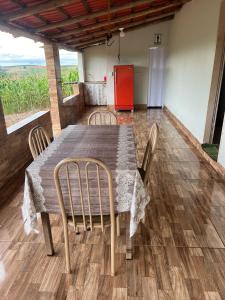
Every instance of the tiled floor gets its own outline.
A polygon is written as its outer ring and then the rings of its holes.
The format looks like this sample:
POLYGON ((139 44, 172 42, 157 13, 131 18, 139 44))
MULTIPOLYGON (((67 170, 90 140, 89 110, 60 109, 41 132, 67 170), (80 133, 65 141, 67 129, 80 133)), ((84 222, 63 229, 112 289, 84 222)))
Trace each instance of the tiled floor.
MULTIPOLYGON (((121 237, 117 239, 116 254, 116 274, 114 278, 110 276, 109 251, 109 231, 103 235, 98 230, 94 233, 87 232, 79 235, 71 234, 73 253, 72 265, 73 271, 72 275, 65 274, 63 239, 60 221, 58 217, 53 216, 51 220, 56 253, 54 257, 46 257, 42 233, 25 235, 20 209, 23 193, 23 186, 11 203, 0 210, 0 299, 139 299, 178 299, 199 299, 212 300, 225 299, 225 186, 222 180, 195 151, 188 141, 184 139, 160 109, 150 111, 138 111, 133 114, 127 113, 119 113, 119 123, 133 123, 136 136, 138 160, 142 159, 150 126, 154 121, 158 122, 160 129, 160 134, 157 153, 152 169, 151 190, 151 202, 147 210, 145 224, 140 226, 134 240, 134 259, 130 261, 125 261, 125 224, 122 219, 121 237)), ((85 123, 88 111, 82 121, 85 123)))

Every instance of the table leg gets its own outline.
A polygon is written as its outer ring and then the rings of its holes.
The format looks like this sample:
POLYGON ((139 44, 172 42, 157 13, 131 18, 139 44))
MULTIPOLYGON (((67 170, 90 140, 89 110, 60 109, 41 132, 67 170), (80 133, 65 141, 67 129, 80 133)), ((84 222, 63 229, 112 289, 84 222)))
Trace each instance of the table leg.
POLYGON ((130 216, 131 215, 127 214, 126 221, 126 258, 127 260, 131 260, 133 257, 133 251, 132 238, 130 238, 130 216))
POLYGON ((47 253, 47 255, 52 256, 54 253, 53 241, 52 237, 50 221, 49 216, 49 214, 45 212, 43 212, 41 213, 41 217, 42 223, 44 236, 46 249, 47 253))

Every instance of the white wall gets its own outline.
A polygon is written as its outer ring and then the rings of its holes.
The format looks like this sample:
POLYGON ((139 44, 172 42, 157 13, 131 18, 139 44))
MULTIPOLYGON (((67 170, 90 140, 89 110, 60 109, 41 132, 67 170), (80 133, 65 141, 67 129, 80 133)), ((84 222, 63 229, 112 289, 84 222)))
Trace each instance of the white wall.
POLYGON ((171 25, 169 41, 169 54, 167 62, 165 99, 165 104, 172 112, 201 143, 203 142, 209 96, 216 45, 217 34, 219 15, 221 0, 193 0, 186 4, 176 16, 171 25))
MULTIPOLYGON (((134 84, 135 88, 135 104, 147 104, 148 77, 149 55, 149 47, 153 46, 154 42, 154 33, 162 33, 162 45, 167 47, 168 41, 168 34, 171 22, 172 21, 158 24, 150 25, 134 30, 126 32, 126 36, 121 40, 120 64, 133 64, 135 68, 135 80, 134 84)), ((105 74, 107 77, 107 86, 108 104, 114 104, 114 86, 112 73, 113 71, 113 66, 118 64, 118 34, 113 36, 114 44, 110 47, 104 46, 92 47, 85 50, 84 54, 86 81, 103 81, 105 74)))
POLYGON ((101 45, 102 46, 97 46, 89 48, 87 48, 84 52, 84 59, 85 77, 85 81, 103 81, 105 76, 107 72, 107 50, 105 46, 101 45))

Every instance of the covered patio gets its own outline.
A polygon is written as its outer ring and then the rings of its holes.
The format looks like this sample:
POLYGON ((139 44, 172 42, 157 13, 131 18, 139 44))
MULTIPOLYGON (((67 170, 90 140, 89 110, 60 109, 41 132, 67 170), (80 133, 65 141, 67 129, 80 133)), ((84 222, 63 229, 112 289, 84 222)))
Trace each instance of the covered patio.
MULTIPOLYGON (((225 296, 224 281, 225 254, 224 245, 225 240, 224 231, 224 213, 225 197, 224 184, 221 179, 199 155, 190 143, 174 126, 164 113, 155 111, 149 112, 141 110, 134 113, 131 117, 137 139, 137 149, 139 163, 142 159, 149 129, 153 121, 157 121, 160 127, 160 138, 158 146, 157 157, 154 161, 150 190, 151 202, 146 211, 146 219, 145 224, 141 224, 134 238, 134 256, 132 260, 126 260, 126 219, 121 219, 121 236, 117 239, 116 248, 116 273, 115 277, 110 277, 110 233, 108 229, 103 236, 100 230, 89 231, 76 235, 71 231, 70 238, 73 253, 72 258, 72 274, 65 274, 65 259, 61 216, 51 216, 51 222, 55 252, 53 257, 47 256, 40 221, 39 225, 40 233, 26 235, 21 214, 21 206, 23 202, 23 186, 0 211, 1 223, 0 233, 1 265, 1 292, 5 299, 145 299, 221 299, 225 296), (172 149, 169 145, 172 138, 173 144, 172 149)), ((86 123, 87 117, 91 111, 88 110, 80 122, 86 123)), ((128 118, 126 112, 124 118, 128 118)))
MULTIPOLYGON (((83 108, 83 91, 80 85, 79 90, 81 100, 70 100, 65 102, 62 98, 62 87, 59 54, 59 48, 71 51, 78 51, 78 65, 81 85, 83 82, 89 91, 96 88, 99 96, 106 83, 102 77, 101 80, 90 80, 84 69, 84 49, 94 45, 110 44, 110 39, 119 32, 119 28, 123 28, 127 31, 132 30, 141 26, 171 20, 184 3, 190 1, 157 1, 141 0, 132 2, 128 1, 119 2, 101 1, 94 3, 90 3, 87 1, 72 1, 29 1, 25 3, 18 1, 4 1, 1 4, 1 18, 0 22, 1 30, 7 32, 11 33, 16 37, 23 36, 44 43, 45 56, 48 73, 49 87, 49 91, 51 106, 50 110, 53 133, 55 135, 69 124, 73 124, 76 120, 74 114, 79 115, 83 108), (74 107, 74 111, 70 114, 71 109, 67 106, 74 107)), ((87 104, 92 104, 97 101, 101 101, 101 99, 86 99, 87 104)), ((2 126, 4 135, 4 120, 2 116, 2 126)), ((102 104, 108 105, 106 101, 102 100, 102 104)))
MULTIPOLYGON (((159 0, 113 1, 77 0, 45 1, 5 0, 0 3, 0 30, 11 33, 15 36, 24 36, 43 43, 49 83, 50 110, 38 112, 10 127, 6 126, 3 108, 0 100, 0 287, 1 299, 143 299, 194 299, 217 300, 225 298, 225 207, 224 130, 222 131, 217 162, 202 150, 201 144, 212 142, 212 128, 216 99, 219 80, 221 87, 222 75, 221 60, 225 46, 225 30, 221 30, 224 24, 225 2, 218 0, 213 4, 208 0, 159 0), (43 218, 38 218, 35 230, 26 229, 26 220, 22 217, 21 208, 24 204, 24 181, 33 160, 28 141, 30 131, 36 126, 43 126, 51 141, 51 152, 43 160, 51 166, 58 142, 61 148, 55 156, 67 157, 72 143, 75 153, 88 153, 95 159, 101 151, 94 156, 93 142, 88 126, 99 128, 109 132, 109 146, 101 144, 100 135, 96 140, 106 149, 102 157, 103 162, 109 161, 109 171, 118 172, 114 167, 114 156, 118 158, 121 148, 130 148, 137 161, 137 167, 141 168, 149 140, 149 134, 153 124, 157 124, 159 131, 158 141, 152 162, 149 183, 141 176, 146 193, 150 200, 144 208, 145 216, 130 240, 128 234, 132 212, 120 214, 120 229, 115 240, 115 274, 112 274, 112 231, 111 227, 92 229, 92 221, 80 229, 74 225, 69 232, 71 273, 68 272, 68 262, 64 250, 65 242, 63 222, 60 214, 52 214, 43 222, 50 223, 42 228, 43 218), (134 65, 134 111, 116 110, 115 65, 134 65), (168 51, 164 70, 163 103, 156 110, 153 104, 149 109, 150 80, 156 70, 149 57, 149 49, 162 47, 168 51), (78 53, 79 82, 74 84, 72 96, 63 99, 59 52, 60 48, 78 53), (117 125, 89 125, 88 117, 96 110, 113 112, 116 118, 117 125), (107 126, 113 126, 116 132, 127 126, 135 135, 120 135, 130 143, 112 146, 114 136, 107 126), (82 142, 85 138, 90 139, 85 150, 82 142), (203 34, 209 31, 209 42, 203 34), (84 130, 76 135, 76 127, 84 130), (47 232, 51 226, 52 236, 47 232), (69 139, 61 139, 64 134, 69 139), (90 135, 86 138, 85 129, 90 135), (67 135, 70 129, 72 135, 67 135)), ((42 170, 43 177, 48 182, 47 168, 42 170)), ((127 165, 132 165, 131 158, 125 157, 127 165)), ((35 178, 33 187, 40 183, 35 178)), ((129 155, 131 150, 123 149, 129 155)), ((46 200, 50 195, 45 191, 46 200)), ((119 201, 117 195, 115 207, 119 201)), ((114 215, 119 216, 119 209, 114 215)))

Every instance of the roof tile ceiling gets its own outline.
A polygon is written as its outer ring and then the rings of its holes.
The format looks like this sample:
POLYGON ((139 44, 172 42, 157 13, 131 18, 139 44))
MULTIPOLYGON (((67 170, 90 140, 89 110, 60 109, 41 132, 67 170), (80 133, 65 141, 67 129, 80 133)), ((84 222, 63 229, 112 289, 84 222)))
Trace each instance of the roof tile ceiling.
POLYGON ((59 43, 63 47, 75 50, 81 50, 94 44, 100 42, 105 42, 108 33, 118 33, 121 26, 126 31, 141 26, 152 23, 166 21, 173 18, 175 13, 189 0, 94 0, 0 0, 0 30, 6 30, 17 35, 25 35, 33 36, 34 39, 46 41, 53 41, 59 43))

